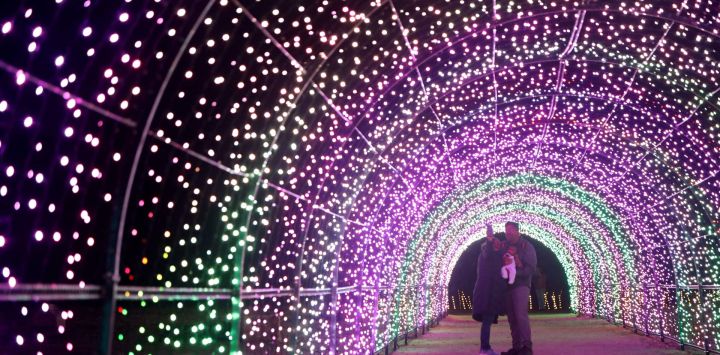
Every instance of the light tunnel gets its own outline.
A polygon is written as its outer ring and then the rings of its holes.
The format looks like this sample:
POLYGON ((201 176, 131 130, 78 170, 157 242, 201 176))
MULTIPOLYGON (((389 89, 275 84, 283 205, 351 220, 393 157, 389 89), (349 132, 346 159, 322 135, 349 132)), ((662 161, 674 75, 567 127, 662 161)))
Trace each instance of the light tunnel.
POLYGON ((24 1, 0 3, 0 353, 317 353, 368 354, 378 352, 408 332, 431 325, 448 312, 448 283, 453 267, 466 247, 483 236, 486 222, 500 228, 508 219, 520 222, 522 232, 554 251, 568 278, 571 310, 709 351, 720 351, 720 2, 704 0, 664 1, 425 0, 315 1, 218 0, 24 1))

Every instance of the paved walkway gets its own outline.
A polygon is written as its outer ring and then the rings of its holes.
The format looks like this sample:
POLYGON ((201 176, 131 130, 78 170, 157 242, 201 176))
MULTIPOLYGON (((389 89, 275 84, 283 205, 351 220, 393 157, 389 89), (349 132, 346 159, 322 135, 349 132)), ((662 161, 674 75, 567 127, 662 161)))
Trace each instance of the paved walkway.
MULTIPOLYGON (((664 343, 655 338, 634 334, 631 330, 609 324, 603 320, 577 317, 571 314, 539 314, 531 316, 531 324, 534 346, 534 354, 539 355, 553 354, 572 355, 616 354, 625 355, 691 354, 679 350, 675 344, 669 341, 664 343)), ((420 338, 411 340, 409 344, 398 349, 400 353, 423 354, 477 354, 479 347, 479 323, 473 321, 469 315, 450 315, 428 333, 420 338)), ((511 345, 511 341, 508 323, 506 317, 501 317, 498 324, 492 326, 491 344, 498 353, 507 350, 511 345)))

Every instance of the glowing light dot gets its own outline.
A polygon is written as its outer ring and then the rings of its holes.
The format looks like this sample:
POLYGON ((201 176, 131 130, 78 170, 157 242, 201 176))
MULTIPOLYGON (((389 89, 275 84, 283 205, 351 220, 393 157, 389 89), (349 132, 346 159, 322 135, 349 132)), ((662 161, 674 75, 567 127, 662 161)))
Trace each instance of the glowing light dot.
POLYGON ((17 85, 21 85, 25 83, 26 79, 26 76, 24 72, 22 71, 18 71, 16 74, 16 81, 17 85))

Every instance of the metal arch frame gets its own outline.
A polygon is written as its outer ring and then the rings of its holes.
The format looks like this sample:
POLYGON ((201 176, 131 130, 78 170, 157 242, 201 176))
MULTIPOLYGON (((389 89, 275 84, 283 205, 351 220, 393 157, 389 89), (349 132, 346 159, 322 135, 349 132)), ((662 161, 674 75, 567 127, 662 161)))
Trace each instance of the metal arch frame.
MULTIPOLYGON (((141 141, 145 141, 144 140, 147 135, 151 135, 151 131, 150 133, 148 129, 145 129, 141 138, 141 141)), ((137 156, 138 158, 142 151, 142 145, 141 145, 136 152, 136 158, 137 156)), ((131 180, 126 191, 131 191, 132 187, 132 178, 131 180)), ((160 100, 162 97, 161 93, 157 95, 156 100, 160 100)), ((119 248, 115 250, 118 254, 122 252, 119 248)), ((150 127, 150 122, 146 122, 146 127, 150 127)), ((169 80, 170 74, 169 74, 165 78, 169 80)), ((152 121, 152 117, 148 120, 148 121, 152 121)), ((182 50, 179 54, 180 55, 182 54, 182 50)), ((121 244, 121 240, 119 241, 121 244)), ((202 17, 201 15, 200 18, 202 17)), ((193 36, 188 36, 191 37, 193 36)))
MULTIPOLYGON (((668 241, 665 239, 663 239, 663 242, 666 244, 668 244, 668 241)), ((674 266, 673 268, 673 272, 677 273, 677 270, 674 266)), ((714 286, 706 287, 707 288, 711 288, 715 286, 713 285, 714 286)), ((675 280, 677 280, 677 277, 675 277, 675 280)), ((698 287, 703 287, 701 286, 700 286, 698 287)), ((608 321, 610 321, 609 318, 608 321)), ((678 311, 679 313, 679 310, 678 311)))
MULTIPOLYGON (((306 83, 297 98, 298 99, 302 96, 307 88, 309 83, 312 82, 312 79, 317 72, 322 66, 326 60, 323 60, 323 62, 317 66, 316 70, 306 83)), ((506 23, 510 23, 526 19, 527 18, 519 18, 497 24, 491 27, 495 28, 506 23)), ((263 164, 263 168, 261 171, 260 176, 262 176, 264 168, 267 164, 267 162, 272 151, 272 144, 271 149, 267 152, 269 153, 265 160, 263 164)), ((443 51, 457 43, 466 39, 469 35, 464 37, 450 45, 444 48, 439 52, 443 51)), ((661 18, 661 16, 649 14, 643 14, 637 13, 634 15, 642 15, 650 17, 661 18)), ((260 181, 258 181, 253 196, 256 196, 258 191, 260 181)), ((344 41, 340 41, 333 49, 331 53, 335 51, 344 41)), ((429 56, 423 60, 420 64, 424 63, 427 59, 434 57, 437 53, 432 54, 434 55, 429 56)), ((362 121, 363 115, 354 125, 353 129, 357 128, 357 124, 362 121)), ((529 17, 546 15, 550 12, 544 12, 529 17)), ((689 24, 690 27, 698 28, 706 33, 708 31, 693 25, 689 24)), ((278 43, 271 35, 267 34, 274 43, 278 43)), ((374 10, 379 8, 386 3, 384 2, 378 5, 374 10)), ((568 11, 554 11, 551 13, 564 13, 568 11)), ((609 11, 606 9, 597 9, 594 11, 609 11)), ((241 259, 244 259, 244 254, 245 252, 243 248, 241 259)), ((287 119, 286 118, 281 125, 283 127, 287 119)), ((395 85, 393 84, 388 87, 386 91, 395 85)), ((409 73, 405 73, 402 77, 404 78, 409 73)), ((248 224, 250 220, 250 216, 247 217, 248 224)), ((378 96, 379 97, 384 97, 384 93, 378 96)), ((276 141, 279 135, 275 137, 274 143, 276 141)), ((593 11, 588 9, 584 9, 584 11, 593 11)), ((293 60, 293 63, 298 63, 297 61, 293 60)), ((412 68, 415 69, 418 64, 417 64, 412 68)), ((242 274, 242 267, 240 267, 240 271, 242 274)), ((236 5, 242 6, 238 2, 236 5)), ((580 11, 579 9, 573 9, 576 11, 580 11)), ((325 58, 328 58, 332 55, 329 55, 325 58)), ((254 206, 254 199, 253 201, 252 200, 254 206)), ((247 16, 247 11, 245 11, 247 16)), ((292 57, 290 56, 290 57, 292 61, 292 57)), ((256 20, 253 22, 257 22, 256 20)))
MULTIPOLYGON (((452 150, 446 153, 451 154, 463 149, 467 146, 465 145, 461 146, 459 146, 452 150)), ((656 150, 657 148, 652 149, 640 146, 639 146, 641 149, 646 151, 647 152, 656 150)), ((615 136, 621 140, 629 142, 633 142, 633 140, 621 137, 617 137, 616 135, 612 135, 615 136)), ((424 145, 422 147, 425 147, 429 145, 434 143, 434 140, 430 141, 429 141, 424 145)), ((448 156, 446 154, 442 156, 440 160, 436 161, 436 163, 438 163, 448 156)), ((526 126, 519 126, 519 127, 515 127, 505 130, 507 131, 511 131, 520 127, 524 127, 526 126)), ((536 96, 529 96, 532 97, 543 97, 548 95, 538 95, 536 96)), ((561 121, 556 121, 556 123, 561 124, 565 123, 561 121)), ((492 149, 493 153, 499 151, 496 149, 492 149)), ((571 147, 567 144, 559 144, 562 145, 571 147)), ((519 146, 517 145, 518 144, 510 146, 512 147, 519 146)), ((473 121, 471 121, 467 121, 464 123, 469 123, 473 121)), ((594 129, 598 126, 593 126, 594 129)), ((683 180, 687 181, 687 179, 680 179, 683 180)), ((425 149, 423 148, 420 150, 425 149)), ((530 125, 525 125, 528 126, 530 125)), ((665 163, 663 162, 666 165, 665 163)))
MULTIPOLYGON (((268 36, 271 38, 272 38, 272 36, 268 36)), ((495 42, 495 40, 492 41, 495 42)), ((494 75, 494 72, 493 73, 494 75)), ((422 80, 422 79, 421 78, 421 80, 422 80)))
POLYGON ((202 11, 198 16, 175 56, 171 65, 166 74, 153 102, 151 109, 148 115, 135 152, 124 195, 118 227, 118 231, 114 239, 110 241, 110 245, 115 244, 113 252, 113 267, 111 276, 106 287, 108 299, 105 306, 105 326, 100 344, 102 353, 108 354, 112 352, 116 312, 114 311, 117 300, 117 294, 120 277, 119 272, 123 240, 131 196, 142 153, 145 148, 145 144, 161 101, 172 77, 187 47, 194 36, 202 21, 215 4, 216 0, 208 0, 202 11))

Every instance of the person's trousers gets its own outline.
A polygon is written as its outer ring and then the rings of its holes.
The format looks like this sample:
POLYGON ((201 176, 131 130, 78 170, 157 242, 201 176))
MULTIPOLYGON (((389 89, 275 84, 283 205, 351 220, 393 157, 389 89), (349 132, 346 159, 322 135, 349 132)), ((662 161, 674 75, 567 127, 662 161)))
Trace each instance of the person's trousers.
POLYGON ((520 349, 524 347, 532 348, 530 323, 528 314, 530 289, 526 286, 518 286, 508 289, 506 300, 506 309, 511 332, 513 347, 515 349, 520 349))
POLYGON ((544 310, 545 308, 544 297, 546 290, 547 289, 541 288, 536 288, 535 291, 537 301, 538 309, 540 310, 544 310))
POLYGON ((481 333, 481 350, 487 350, 491 349, 490 340, 490 335, 491 327, 496 317, 495 315, 483 314, 482 320, 481 333))

